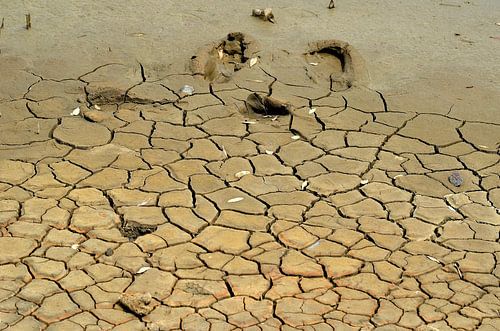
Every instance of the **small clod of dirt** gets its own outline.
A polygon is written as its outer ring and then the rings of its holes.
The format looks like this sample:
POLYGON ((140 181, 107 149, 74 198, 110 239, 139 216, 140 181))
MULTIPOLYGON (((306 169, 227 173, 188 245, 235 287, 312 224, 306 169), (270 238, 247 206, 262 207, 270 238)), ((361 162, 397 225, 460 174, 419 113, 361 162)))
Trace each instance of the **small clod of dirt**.
POLYGON ((231 32, 224 38, 218 41, 209 44, 201 48, 191 57, 190 66, 191 71, 196 75, 201 75, 211 82, 218 81, 226 81, 230 79, 234 73, 247 66, 244 65, 248 60, 255 56, 260 49, 256 41, 251 37, 240 32, 231 32))
POLYGON ((267 115, 288 115, 290 112, 292 107, 289 103, 267 96, 263 96, 257 93, 251 93, 247 98, 245 103, 247 111, 251 111, 258 114, 267 115))
POLYGON ((104 256, 112 256, 114 254, 114 250, 112 248, 108 248, 108 250, 107 248, 104 254, 106 255, 104 256))
POLYGON ((139 237, 153 232, 156 231, 157 227, 155 226, 149 226, 133 224, 125 224, 121 226, 120 225, 119 229, 123 236, 128 238, 131 242, 139 237))
POLYGON ((120 298, 119 302, 125 308, 137 316, 144 316, 149 314, 154 308, 154 302, 150 293, 124 293, 120 298))
POLYGON ((262 20, 272 22, 270 23, 275 23, 275 20, 274 15, 271 8, 267 8, 263 9, 253 9, 252 12, 252 16, 261 18, 262 20))
POLYGON ((102 122, 111 118, 111 115, 108 113, 103 112, 98 110, 90 110, 82 112, 85 119, 91 122, 95 122, 97 123, 102 122))

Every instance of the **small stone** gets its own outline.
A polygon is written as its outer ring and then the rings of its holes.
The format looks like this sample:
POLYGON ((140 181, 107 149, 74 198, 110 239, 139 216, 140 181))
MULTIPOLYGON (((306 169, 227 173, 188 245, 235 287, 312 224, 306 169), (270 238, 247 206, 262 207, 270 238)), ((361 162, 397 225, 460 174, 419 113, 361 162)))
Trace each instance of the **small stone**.
POLYGON ((448 178, 449 182, 455 186, 455 187, 459 187, 463 184, 464 180, 458 172, 454 171, 448 178))
POLYGON ((108 248, 108 250, 107 248, 104 254, 107 256, 111 256, 115 253, 114 252, 112 248, 108 248))

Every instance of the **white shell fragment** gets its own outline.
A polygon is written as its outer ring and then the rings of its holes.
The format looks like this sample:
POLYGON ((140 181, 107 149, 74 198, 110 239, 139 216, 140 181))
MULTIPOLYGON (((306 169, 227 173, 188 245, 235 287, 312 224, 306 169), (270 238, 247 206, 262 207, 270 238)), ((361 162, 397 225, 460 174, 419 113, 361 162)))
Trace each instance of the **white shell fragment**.
POLYGON ((101 110, 101 107, 97 105, 94 105, 94 108, 97 110, 101 110))
POLYGON ((369 181, 367 179, 363 179, 363 181, 362 179, 360 183, 363 185, 367 184, 369 181))
POLYGON ((273 151, 269 150, 265 150, 266 154, 271 155, 275 154, 274 153, 273 151))
POLYGON ((437 263, 441 264, 442 262, 436 258, 433 257, 428 255, 424 255, 427 256, 425 257, 432 261, 437 263))
POLYGON ((257 57, 254 57, 250 59, 249 62, 249 66, 251 67, 255 65, 256 63, 257 65, 258 59, 257 57))
POLYGON ((290 138, 294 140, 299 140, 301 137, 299 135, 295 135, 290 138))
POLYGON ((80 245, 78 244, 75 244, 71 245, 71 248, 75 250, 79 250, 78 249, 80 245))
POLYGON ((241 197, 238 197, 230 199, 226 202, 230 203, 234 203, 242 201, 245 198, 241 197))
POLYGON ((81 112, 80 107, 78 107, 74 109, 71 113, 72 116, 78 116, 80 113, 81 112))
POLYGON ((137 274, 141 274, 145 272, 150 269, 151 269, 151 267, 145 266, 143 267, 142 267, 135 273, 137 274))
POLYGON ((312 63, 308 63, 313 66, 316 66, 320 63, 314 62, 310 62, 312 63))
POLYGON ((193 87, 189 85, 184 85, 180 90, 180 92, 185 94, 188 95, 192 95, 194 92, 194 87, 193 87))
POLYGON ((303 181, 301 185, 301 190, 304 190, 308 185, 309 184, 307 180, 305 181, 303 181))
POLYGON ((237 178, 240 178, 246 175, 250 174, 250 171, 242 170, 244 171, 240 171, 235 174, 236 179, 237 178))
POLYGON ((315 113, 316 112, 316 108, 310 108, 308 111, 308 112, 310 115, 315 113))

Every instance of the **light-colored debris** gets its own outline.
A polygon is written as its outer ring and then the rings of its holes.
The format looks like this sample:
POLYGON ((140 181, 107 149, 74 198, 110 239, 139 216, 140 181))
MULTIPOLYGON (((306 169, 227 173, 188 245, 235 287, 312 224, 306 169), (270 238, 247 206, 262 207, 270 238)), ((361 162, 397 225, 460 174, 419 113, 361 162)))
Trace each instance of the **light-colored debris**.
POLYGON ((151 203, 151 199, 148 199, 143 201, 140 203, 136 205, 138 206, 142 206, 147 205, 150 201, 151 203))
POLYGON ((258 59, 257 57, 254 57, 250 59, 249 62, 249 66, 251 67, 255 65, 256 63, 257 65, 258 59))
POLYGON ((230 203, 234 203, 242 201, 245 198, 241 197, 237 197, 230 199, 226 202, 230 203))
POLYGON ((309 108, 308 112, 310 115, 315 113, 316 112, 316 108, 312 107, 314 108, 309 108))
POLYGON ((294 135, 290 138, 293 140, 299 140, 301 137, 298 135, 294 135))
POLYGON ((265 153, 269 155, 273 155, 275 153, 273 151, 269 150, 265 150, 265 153))
POLYGON ((141 274, 145 272, 150 269, 152 268, 148 266, 143 266, 145 267, 141 267, 136 273, 137 274, 141 274))
POLYGON ((237 178, 240 178, 246 175, 250 174, 250 171, 242 170, 244 171, 240 171, 235 174, 236 179, 237 178))
POLYGON ((362 185, 366 185, 369 181, 366 179, 362 179, 364 180, 361 180, 360 184, 362 185))
POLYGON ((456 262, 454 262, 453 265, 456 271, 459 276, 460 279, 463 279, 463 274, 458 263, 456 262))
POLYGON ((430 260, 439 264, 443 264, 440 260, 431 256, 427 255, 425 255, 427 259, 428 258, 430 260))
POLYGON ((195 91, 193 86, 188 85, 184 85, 184 87, 183 85, 179 91, 181 93, 188 95, 193 95, 194 91, 195 91))
POLYGON ((94 108, 97 110, 101 110, 101 107, 97 105, 94 105, 94 108))
POLYGON ((75 244, 71 245, 71 248, 74 250, 78 250, 78 249, 80 245, 78 244, 75 244))
POLYGON ((71 113, 72 116, 77 116, 79 115, 81 111, 80 107, 78 107, 74 109, 73 110, 71 113))
POLYGON ((302 182, 301 186, 301 190, 303 190, 308 186, 309 182, 306 180, 302 182))

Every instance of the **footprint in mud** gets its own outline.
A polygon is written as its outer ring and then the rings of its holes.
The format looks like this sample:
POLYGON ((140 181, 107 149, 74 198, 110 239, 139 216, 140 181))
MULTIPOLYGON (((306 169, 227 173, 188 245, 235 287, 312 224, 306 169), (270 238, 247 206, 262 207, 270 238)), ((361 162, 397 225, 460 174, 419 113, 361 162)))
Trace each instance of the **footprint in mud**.
POLYGON ((253 38, 240 32, 233 32, 228 34, 225 38, 207 45, 198 50, 196 54, 191 57, 190 68, 193 74, 202 76, 210 82, 222 82, 227 81, 232 77, 233 73, 240 70, 246 66, 247 61, 256 55, 259 51, 259 45, 253 38))
POLYGON ((330 90, 334 91, 345 90, 349 88, 353 85, 354 81, 364 79, 363 74, 364 67, 360 57, 350 44, 337 40, 323 40, 314 42, 309 44, 309 51, 303 55, 307 62, 306 71, 312 80, 327 80, 330 84, 330 90))
POLYGON ((265 116, 274 115, 288 115, 293 107, 284 101, 280 100, 267 96, 263 96, 257 93, 252 93, 246 98, 245 104, 247 111, 251 111, 258 114, 267 115, 265 116))

